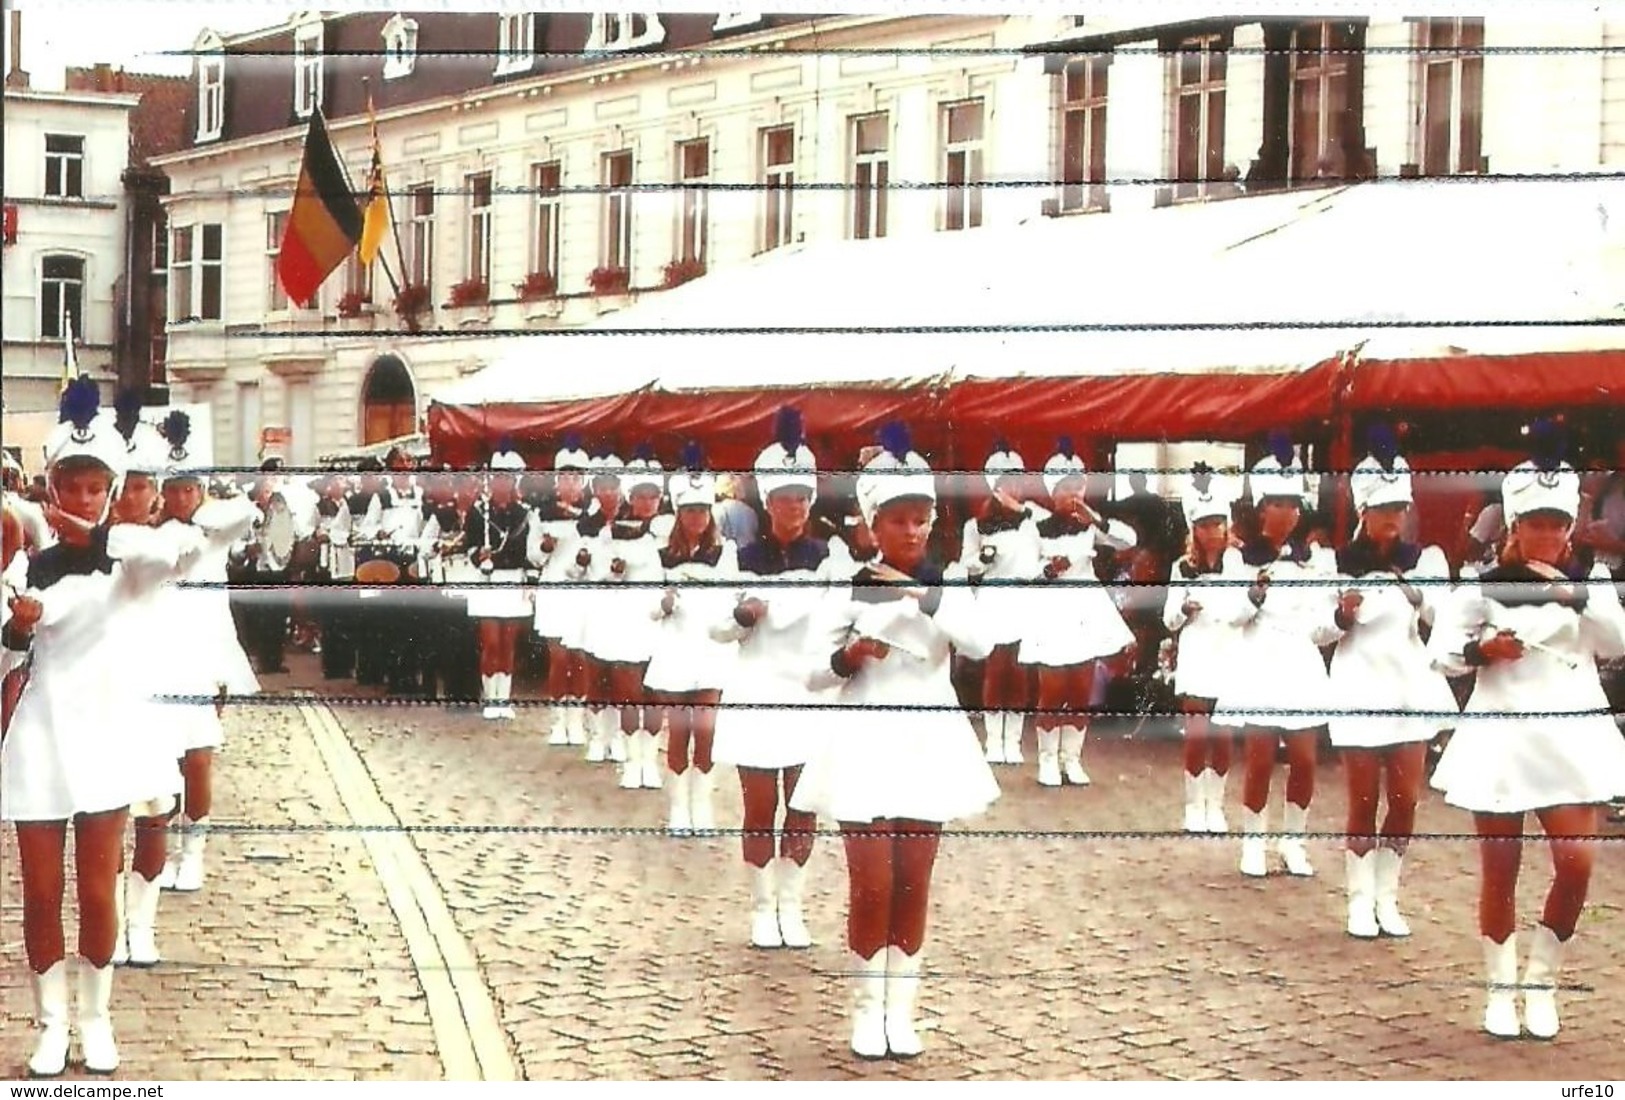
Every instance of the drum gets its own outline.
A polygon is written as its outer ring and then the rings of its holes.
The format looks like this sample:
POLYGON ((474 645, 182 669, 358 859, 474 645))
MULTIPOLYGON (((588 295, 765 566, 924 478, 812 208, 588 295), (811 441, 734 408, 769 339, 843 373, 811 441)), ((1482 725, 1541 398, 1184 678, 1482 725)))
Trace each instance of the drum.
POLYGON ((258 539, 262 560, 269 562, 272 572, 280 572, 290 567, 292 561, 296 539, 293 516, 290 507, 279 493, 271 497, 267 504, 265 517, 258 539))
POLYGON ((385 542, 358 543, 355 548, 356 560, 355 578, 357 583, 367 585, 390 585, 408 582, 412 579, 410 573, 416 562, 416 552, 411 548, 385 542))

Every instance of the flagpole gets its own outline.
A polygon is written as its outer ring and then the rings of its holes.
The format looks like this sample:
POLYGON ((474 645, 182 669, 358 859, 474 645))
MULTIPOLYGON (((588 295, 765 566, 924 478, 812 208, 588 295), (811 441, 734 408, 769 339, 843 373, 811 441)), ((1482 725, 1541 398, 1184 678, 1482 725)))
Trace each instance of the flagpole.
MULTIPOLYGON (((408 270, 398 219, 394 216, 393 203, 387 183, 387 177, 384 177, 383 197, 390 210, 389 218, 392 236, 396 245, 398 263, 401 269, 401 279, 408 279, 408 270)), ((366 93, 367 107, 375 157, 381 160, 376 118, 370 87, 370 77, 363 76, 363 83, 366 93)), ((398 297, 400 292, 400 286, 382 256, 378 257, 384 268, 386 277, 398 297)))

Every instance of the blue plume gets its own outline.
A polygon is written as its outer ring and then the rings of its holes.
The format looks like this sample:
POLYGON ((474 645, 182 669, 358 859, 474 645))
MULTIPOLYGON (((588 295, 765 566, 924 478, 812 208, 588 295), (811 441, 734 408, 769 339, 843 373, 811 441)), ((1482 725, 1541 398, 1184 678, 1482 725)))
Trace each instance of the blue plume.
POLYGON ((1206 462, 1198 461, 1192 466, 1192 483, 1198 493, 1206 493, 1211 485, 1213 477, 1213 470, 1206 462))
POLYGON ((61 397, 59 422, 72 422, 78 430, 87 430, 99 410, 99 391, 94 382, 84 377, 69 383, 61 397))
POLYGON ((182 410, 173 410, 166 417, 163 423, 163 433, 166 440, 175 448, 183 447, 189 437, 190 431, 190 416, 182 410))
POLYGON ((1057 450, 1059 454, 1068 459, 1074 458, 1076 454, 1074 442, 1071 436, 1064 435, 1059 438, 1057 445, 1057 450))
POLYGON ((906 462, 908 454, 913 450, 910 432, 906 424, 901 421, 892 421, 882 426, 878 433, 881 446, 900 462, 906 462))
POLYGON ((580 433, 575 431, 571 431, 565 435, 562 444, 563 449, 568 450, 579 450, 582 446, 582 437, 580 433))
POLYGON ((992 446, 991 454, 997 454, 1011 451, 1011 448, 1007 440, 1001 436, 996 439, 992 446))
POLYGON ((1379 421, 1370 426, 1367 435, 1368 447, 1371 454, 1385 470, 1392 471, 1395 460, 1399 452, 1398 438, 1393 427, 1386 422, 1379 421))
POLYGON ((494 453, 500 453, 509 452, 514 450, 513 439, 510 434, 503 434, 498 441, 494 453))
POLYGON ((1558 469, 1566 457, 1567 441, 1563 427, 1560 422, 1547 418, 1541 418, 1531 426, 1532 458, 1539 469, 1550 471, 1558 469))
POLYGON ((638 444, 633 455, 634 460, 648 462, 656 460, 652 446, 648 442, 638 444))
POLYGON ((790 406, 784 406, 778 411, 775 422, 774 435, 775 439, 788 454, 794 454, 804 444, 804 430, 802 417, 798 409, 790 406))
POLYGON ((1275 429, 1269 433, 1268 440, 1269 451, 1283 468, 1291 468, 1294 462, 1294 446, 1289 433, 1282 429, 1275 429))
POLYGON ((682 449, 679 459, 679 468, 688 471, 699 471, 704 469, 704 459, 702 449, 696 441, 689 441, 682 449))

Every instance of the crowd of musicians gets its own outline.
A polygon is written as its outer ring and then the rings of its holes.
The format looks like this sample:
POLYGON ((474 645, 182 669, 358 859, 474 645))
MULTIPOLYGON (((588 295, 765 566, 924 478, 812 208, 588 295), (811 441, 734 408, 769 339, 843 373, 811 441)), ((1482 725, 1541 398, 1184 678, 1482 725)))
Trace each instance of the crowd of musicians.
POLYGON ((667 469, 649 453, 588 452, 573 435, 538 462, 501 443, 481 470, 415 469, 405 455, 306 480, 273 467, 208 501, 183 450, 90 431, 78 409, 53 442, 48 520, 60 541, 44 550, 12 545, 5 651, 28 675, 7 731, 0 817, 16 822, 24 869, 26 935, 42 1029, 33 1072, 60 1073, 70 1046, 59 882, 63 831, 122 851, 126 815, 150 823, 128 879, 80 880, 79 1034, 88 1069, 117 1066, 107 1007, 113 961, 156 962, 151 926, 159 888, 198 889, 208 813, 207 766, 226 699, 259 690, 244 649, 265 676, 283 671, 287 644, 319 649, 322 673, 403 695, 458 700, 617 771, 622 789, 664 789, 672 835, 715 830, 715 768, 738 769, 750 900, 740 923, 755 948, 806 948, 814 941, 801 906, 819 818, 839 824, 848 871, 852 1051, 864 1059, 920 1055, 916 1016, 932 873, 942 826, 986 812, 1035 744, 1038 785, 1085 788, 1087 731, 1134 668, 1158 670, 1184 728, 1184 831, 1227 834, 1238 811, 1241 875, 1315 875, 1306 844, 1322 738, 1338 749, 1349 798, 1343 866, 1349 937, 1409 937, 1399 886, 1420 794, 1429 780, 1484 839, 1478 928, 1485 976, 1484 1031, 1499 1037, 1558 1034, 1557 985, 1586 897, 1602 812, 1625 793, 1625 746, 1603 683, 1625 653, 1625 614, 1615 582, 1625 535, 1609 527, 1618 475, 1584 486, 1549 424, 1468 527, 1483 551, 1467 563, 1414 540, 1414 478, 1393 434, 1379 427, 1346 483, 1358 528, 1336 547, 1315 518, 1311 482, 1284 434, 1246 471, 1194 470, 1173 506, 1145 492, 1105 502, 1069 439, 1037 463, 999 442, 974 479, 939 477, 895 424, 855 456, 815 456, 790 408, 748 473, 716 475, 692 445, 667 469), (1552 841, 1553 880, 1520 973, 1515 887, 1527 814, 1552 841), (154 626, 154 608, 203 641, 174 658, 192 667, 106 671, 113 641, 154 626), (527 648, 542 655, 540 706, 515 708, 514 672, 527 648), (982 501, 944 554, 947 488, 982 501), (97 757, 117 708, 127 706, 145 735, 97 757), (150 703, 154 693, 191 697, 200 720, 178 723, 150 703), (1287 779, 1277 818, 1269 808, 1273 772, 1284 755, 1287 779), (221 645, 220 621, 234 611, 243 646, 221 645), (1226 790, 1238 754, 1239 806, 1226 790))

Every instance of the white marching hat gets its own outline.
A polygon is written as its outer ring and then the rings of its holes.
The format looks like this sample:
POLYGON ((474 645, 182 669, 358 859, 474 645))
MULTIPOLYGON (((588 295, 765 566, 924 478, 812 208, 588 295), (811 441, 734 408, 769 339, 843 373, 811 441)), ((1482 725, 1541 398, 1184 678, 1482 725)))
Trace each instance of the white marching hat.
POLYGON ((613 479, 619 484, 622 480, 626 465, 620 457, 612 452, 606 452, 593 457, 589 461, 587 469, 594 479, 601 478, 613 479))
POLYGON ((168 448, 164 439, 152 425, 138 420, 126 442, 127 472, 155 477, 162 477, 169 465, 168 448))
POLYGON ((1375 456, 1367 456, 1355 468, 1350 477, 1352 499, 1357 512, 1363 512, 1369 508, 1401 504, 1409 505, 1414 503, 1412 476, 1407 462, 1402 456, 1394 456, 1386 468, 1375 456))
POLYGON ((628 471, 621 480, 623 489, 628 495, 640 488, 653 488, 663 493, 665 488, 665 476, 659 463, 646 448, 640 447, 636 456, 627 463, 628 471))
POLYGON ((816 458, 805 442, 802 419, 798 410, 787 406, 780 409, 775 421, 775 441, 758 455, 754 465, 759 490, 764 499, 781 489, 801 488, 817 496, 816 458))
POLYGON ((880 433, 882 451, 867 463, 857 479, 856 490, 858 503, 866 524, 872 526, 881 507, 896 500, 908 498, 924 498, 936 505, 935 480, 928 463, 913 447, 907 426, 899 421, 883 426, 880 433))
POLYGON ((668 477, 667 489, 674 510, 689 506, 704 506, 708 508, 717 503, 716 478, 703 468, 703 457, 697 444, 690 443, 685 447, 679 460, 679 469, 668 477))
POLYGON ((49 434, 45 443, 46 464, 52 468, 70 459, 83 458, 100 463, 113 473, 115 483, 124 475, 129 460, 125 440, 111 422, 96 423, 99 406, 99 389, 92 380, 81 378, 70 382, 64 391, 60 403, 61 421, 49 434))
POLYGON ((1572 520, 1578 515, 1580 499, 1580 481, 1578 473, 1565 461, 1553 469, 1545 469, 1533 461, 1520 464, 1507 474, 1502 485, 1504 517, 1508 525, 1524 515, 1539 511, 1555 511, 1563 514, 1572 520))
POLYGON ((1057 487, 1068 478, 1086 475, 1087 466, 1081 457, 1076 454, 1070 436, 1064 436, 1058 441, 1057 452, 1048 459, 1044 468, 1043 481, 1047 493, 1053 495, 1057 487))
POLYGON ((561 448, 555 455, 553 465, 555 471, 566 470, 584 471, 590 467, 591 459, 587 452, 583 449, 579 435, 571 432, 562 442, 561 448))
POLYGON ((1193 527, 1203 520, 1213 518, 1230 519, 1232 506, 1239 493, 1233 479, 1198 468, 1183 489, 1181 499, 1182 508, 1187 525, 1193 527))
POLYGON ((1308 488, 1305 470, 1297 464, 1291 442, 1281 433, 1272 433, 1270 440, 1271 452, 1258 461, 1249 472, 1248 481, 1254 505, 1261 505, 1266 498, 1296 498, 1302 507, 1307 501, 1308 488))
POLYGON ((1010 447, 1002 438, 995 442, 993 451, 984 465, 984 471, 989 489, 995 488, 1002 477, 1008 474, 1021 472, 1025 466, 1021 456, 1010 447))
POLYGON ((505 438, 499 442, 497 451, 490 458, 489 469, 493 472, 508 472, 523 471, 527 468, 523 457, 512 448, 510 441, 505 438))

